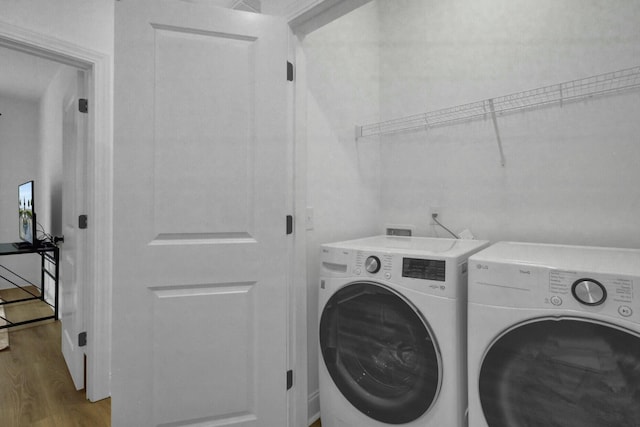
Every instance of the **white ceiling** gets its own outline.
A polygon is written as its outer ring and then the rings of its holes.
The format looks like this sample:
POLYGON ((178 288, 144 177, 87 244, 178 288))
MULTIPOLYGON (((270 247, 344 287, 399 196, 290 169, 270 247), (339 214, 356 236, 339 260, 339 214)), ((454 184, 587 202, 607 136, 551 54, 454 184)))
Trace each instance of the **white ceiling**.
POLYGON ((0 96, 6 96, 16 98, 22 98, 32 100, 38 100, 60 68, 66 66, 56 62, 0 46, 0 96))

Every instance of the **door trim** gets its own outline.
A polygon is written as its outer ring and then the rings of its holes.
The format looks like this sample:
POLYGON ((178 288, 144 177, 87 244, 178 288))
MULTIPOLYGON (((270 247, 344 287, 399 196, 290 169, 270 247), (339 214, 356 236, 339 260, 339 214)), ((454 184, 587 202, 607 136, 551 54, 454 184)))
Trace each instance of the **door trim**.
POLYGON ((307 196, 307 95, 307 69, 304 49, 302 45, 305 35, 328 24, 333 21, 367 3, 372 0, 312 0, 299 2, 285 12, 290 31, 289 57, 295 68, 291 99, 293 143, 292 155, 293 197, 294 227, 292 256, 292 286, 290 286, 290 316, 295 319, 289 335, 292 344, 289 351, 289 357, 295 368, 293 395, 289 397, 289 411, 290 425, 300 426, 313 424, 320 416, 319 389, 308 390, 308 371, 318 365, 310 363, 309 356, 319 355, 316 333, 311 336, 315 338, 307 343, 309 318, 308 300, 315 283, 309 283, 308 272, 306 216, 307 196), (318 350, 313 354, 308 346, 315 346, 318 350))
POLYGON ((112 257, 113 166, 112 96, 113 90, 111 56, 37 32, 0 22, 0 46, 6 47, 85 70, 88 77, 90 108, 88 122, 87 170, 86 203, 91 225, 88 230, 87 241, 86 274, 88 285, 86 290, 88 305, 85 309, 87 329, 87 374, 86 395, 91 402, 110 397, 111 343, 111 315, 112 257))
POLYGON ((293 31, 299 35, 304 35, 322 27, 350 12, 371 1, 372 0, 315 0, 306 4, 299 4, 305 2, 300 2, 296 3, 297 8, 291 11, 287 16, 288 23, 293 31))

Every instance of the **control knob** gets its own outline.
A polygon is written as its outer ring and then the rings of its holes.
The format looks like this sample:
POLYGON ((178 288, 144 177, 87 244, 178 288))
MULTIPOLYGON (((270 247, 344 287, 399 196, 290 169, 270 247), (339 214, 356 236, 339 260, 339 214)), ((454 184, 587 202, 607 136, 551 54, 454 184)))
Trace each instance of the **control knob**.
POLYGON ((572 294, 580 303, 591 306, 601 305, 606 300, 606 290, 602 284, 592 279, 580 279, 573 284, 572 289, 572 294))
POLYGON ((373 274, 377 273, 380 269, 381 267, 380 259, 378 257, 374 256, 370 256, 366 259, 365 264, 365 268, 367 272, 373 274))

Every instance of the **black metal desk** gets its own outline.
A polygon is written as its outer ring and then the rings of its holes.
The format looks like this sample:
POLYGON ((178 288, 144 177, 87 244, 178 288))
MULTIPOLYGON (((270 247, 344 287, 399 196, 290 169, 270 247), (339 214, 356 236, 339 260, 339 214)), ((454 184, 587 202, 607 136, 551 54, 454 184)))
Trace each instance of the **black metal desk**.
POLYGON ((21 325, 51 319, 58 320, 59 285, 59 247, 50 243, 44 243, 37 247, 18 248, 11 243, 0 243, 0 256, 31 254, 38 254, 41 258, 41 270, 40 295, 36 295, 17 283, 15 278, 21 279, 25 283, 37 287, 37 285, 33 284, 15 272, 10 270, 0 262, 0 282, 6 282, 20 289, 26 293, 27 297, 9 301, 1 301, 0 305, 5 306, 18 303, 35 300, 40 300, 53 308, 53 315, 35 318, 16 322, 12 322, 5 318, 6 324, 0 326, 0 330, 21 325), (45 280, 46 276, 50 277, 53 281, 54 287, 54 305, 47 302, 45 298, 45 280), (53 268, 47 268, 49 263, 53 268))

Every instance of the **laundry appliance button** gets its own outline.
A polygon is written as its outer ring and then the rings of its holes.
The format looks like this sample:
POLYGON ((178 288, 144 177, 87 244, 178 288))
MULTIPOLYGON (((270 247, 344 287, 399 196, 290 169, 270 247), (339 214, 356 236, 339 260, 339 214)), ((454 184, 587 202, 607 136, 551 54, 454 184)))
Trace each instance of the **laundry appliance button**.
POLYGON ((550 300, 551 303, 555 306, 559 306, 563 303, 562 299, 558 296, 552 296, 550 300))
POLYGON ((624 317, 630 317, 633 313, 632 309, 628 306, 620 306, 618 309, 619 314, 624 317))
POLYGON ((381 263, 379 258, 375 256, 370 256, 366 259, 365 264, 365 268, 368 273, 374 274, 378 272, 379 271, 381 267, 381 263))
POLYGON ((573 295, 580 303, 591 306, 602 304, 606 299, 607 294, 603 285, 596 281, 591 279, 582 279, 575 282, 572 287, 572 291, 573 295))

